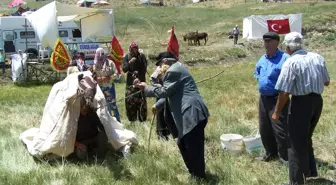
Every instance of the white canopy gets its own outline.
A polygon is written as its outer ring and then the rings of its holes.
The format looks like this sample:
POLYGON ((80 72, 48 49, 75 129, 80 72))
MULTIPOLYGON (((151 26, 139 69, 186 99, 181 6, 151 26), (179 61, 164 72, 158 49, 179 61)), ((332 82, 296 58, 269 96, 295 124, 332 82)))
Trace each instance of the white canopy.
POLYGON ((107 37, 112 38, 114 35, 114 27, 113 10, 106 10, 90 8, 85 8, 73 6, 73 5, 64 4, 54 1, 33 12, 26 17, 31 24, 43 46, 45 47, 49 46, 49 47, 53 48, 56 41, 58 37, 58 21, 61 22, 72 20, 77 20, 81 22, 82 39, 83 41, 91 37, 107 37))

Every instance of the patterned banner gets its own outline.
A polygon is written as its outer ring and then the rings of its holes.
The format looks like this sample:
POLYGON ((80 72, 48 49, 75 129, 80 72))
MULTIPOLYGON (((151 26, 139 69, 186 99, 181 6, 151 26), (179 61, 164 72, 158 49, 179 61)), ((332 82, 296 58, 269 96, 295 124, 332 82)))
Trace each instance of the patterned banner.
POLYGON ((59 38, 56 42, 54 49, 51 56, 51 66, 57 71, 59 71, 66 70, 70 64, 71 58, 70 60, 70 56, 65 46, 61 40, 59 38))
POLYGON ((119 42, 115 36, 114 36, 111 42, 112 49, 111 50, 111 56, 113 60, 114 61, 120 63, 122 63, 124 53, 122 48, 119 43, 119 42))

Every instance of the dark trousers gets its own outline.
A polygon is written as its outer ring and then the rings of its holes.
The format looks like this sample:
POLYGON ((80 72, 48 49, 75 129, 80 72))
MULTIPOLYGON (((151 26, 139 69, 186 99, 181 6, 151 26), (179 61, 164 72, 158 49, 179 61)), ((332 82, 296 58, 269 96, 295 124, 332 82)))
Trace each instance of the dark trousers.
MULTIPOLYGON (((156 124, 157 128, 156 131, 158 136, 161 138, 166 139, 168 139, 168 137, 170 134, 169 127, 168 129, 168 124, 165 119, 165 108, 161 109, 161 110, 157 112, 157 126, 156 124)), ((159 100, 158 98, 157 100, 159 100)))
MULTIPOLYGON (((162 138, 167 139, 170 134, 172 134, 173 138, 176 138, 177 136, 177 130, 174 119, 173 118, 170 109, 168 101, 166 100, 164 108, 157 112, 157 135, 162 138)), ((159 100, 158 98, 157 100, 159 100)))
POLYGON ((205 169, 204 148, 204 129, 207 123, 207 120, 203 120, 205 121, 202 121, 188 133, 178 140, 177 144, 184 161, 191 175, 198 178, 205 178, 205 169))
POLYGON ((323 104, 323 100, 320 94, 310 94, 303 96, 292 96, 288 120, 288 133, 289 147, 288 151, 289 159, 289 175, 291 184, 303 184, 306 177, 318 176, 315 161, 314 154, 312 146, 312 136, 315 128, 319 120, 322 110, 323 104))
POLYGON ((279 122, 275 123, 272 119, 272 115, 274 112, 277 100, 277 96, 260 96, 259 103, 259 128, 262 142, 265 149, 265 155, 269 157, 275 157, 279 156, 282 159, 286 161, 288 160, 287 145, 287 124, 288 106, 288 102, 285 106, 279 119, 279 122))
POLYGON ((77 158, 82 160, 88 157, 89 158, 96 157, 99 159, 101 159, 105 157, 105 155, 108 143, 108 139, 105 130, 101 130, 103 131, 99 131, 97 135, 95 137, 84 139, 86 140, 77 141, 83 144, 87 147, 87 151, 83 152, 79 152, 81 153, 81 155, 77 155, 79 154, 77 150, 80 150, 77 148, 75 148, 75 153, 77 158))
POLYGON ((1 63, 0 63, 2 70, 3 74, 5 74, 6 66, 5 62, 1 63))
POLYGON ((234 45, 236 45, 238 40, 238 34, 234 35, 234 45))

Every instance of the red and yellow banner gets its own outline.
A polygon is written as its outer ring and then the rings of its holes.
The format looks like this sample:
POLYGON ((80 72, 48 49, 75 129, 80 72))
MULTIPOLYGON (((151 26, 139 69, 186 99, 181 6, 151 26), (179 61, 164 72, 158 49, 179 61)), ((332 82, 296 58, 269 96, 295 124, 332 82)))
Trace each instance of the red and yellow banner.
POLYGON ((122 63, 123 59, 124 52, 122 48, 119 43, 119 42, 115 36, 114 36, 111 42, 111 56, 113 61, 120 63, 122 63))
POLYGON ((71 58, 65 46, 61 40, 59 39, 55 42, 54 50, 51 55, 50 62, 51 60, 51 66, 57 71, 59 71, 66 70, 70 64, 71 58))

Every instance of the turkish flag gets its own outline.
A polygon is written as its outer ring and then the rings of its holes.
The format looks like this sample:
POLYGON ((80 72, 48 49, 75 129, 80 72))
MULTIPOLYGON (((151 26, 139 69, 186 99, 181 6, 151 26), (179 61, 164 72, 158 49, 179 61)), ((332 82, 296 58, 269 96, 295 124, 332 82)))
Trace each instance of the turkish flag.
POLYGON ((274 32, 280 34, 285 34, 290 33, 290 28, 289 19, 282 19, 278 20, 267 20, 268 28, 269 32, 274 32))
POLYGON ((178 59, 179 55, 179 46, 178 41, 175 34, 174 30, 174 26, 172 26, 171 35, 171 36, 168 42, 167 51, 173 53, 178 59))

